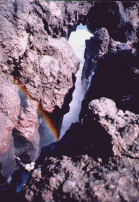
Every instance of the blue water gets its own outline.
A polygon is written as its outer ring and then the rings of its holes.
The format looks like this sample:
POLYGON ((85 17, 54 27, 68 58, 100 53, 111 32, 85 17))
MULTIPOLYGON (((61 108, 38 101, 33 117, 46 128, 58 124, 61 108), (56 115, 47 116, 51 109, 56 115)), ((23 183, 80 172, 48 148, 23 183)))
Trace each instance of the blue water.
POLYGON ((17 193, 21 192, 22 187, 26 182, 29 177, 29 175, 27 173, 23 172, 21 172, 20 176, 20 180, 17 184, 17 188, 16 191, 17 193))

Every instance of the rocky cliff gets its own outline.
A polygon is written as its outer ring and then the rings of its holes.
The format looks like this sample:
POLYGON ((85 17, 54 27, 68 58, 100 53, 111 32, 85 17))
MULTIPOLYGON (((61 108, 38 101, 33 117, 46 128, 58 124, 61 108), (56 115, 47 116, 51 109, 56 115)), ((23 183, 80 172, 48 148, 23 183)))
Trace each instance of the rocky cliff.
MULTIPOLYGON (((0 115, 1 120, 1 135, 0 144, 2 145, 0 149, 0 157, 5 159, 5 154, 7 159, 12 157, 14 159, 13 153, 26 162, 34 161, 37 157, 42 146, 44 146, 58 139, 60 129, 63 116, 69 109, 68 103, 70 102, 75 80, 74 75, 77 71, 79 67, 79 60, 65 38, 67 38, 69 30, 68 25, 69 23, 71 27, 78 24, 78 22, 74 20, 74 12, 70 15, 73 15, 73 22, 65 17, 69 5, 65 6, 61 3, 36 1, 8 1, 0 3, 0 25, 1 29, 0 38, 0 51, 1 55, 0 58, 1 100, 0 110, 2 111, 0 115), (7 153, 10 146, 10 140, 14 146, 12 154, 7 153), (63 25, 65 23, 66 31, 63 25), (6 124, 3 124, 3 120, 6 124)), ((8 167, 8 164, 2 163, 2 169, 4 171, 3 164, 8 167)))
POLYGON ((7 0, 0 3, 0 79, 0 161, 1 165, 0 184, 0 193, 4 201, 12 199, 18 201, 111 201, 119 202, 124 201, 133 202, 139 199, 138 187, 139 157, 139 111, 138 104, 139 98, 138 93, 139 79, 138 75, 139 67, 138 53, 139 49, 138 35, 138 12, 139 2, 71 2, 37 1, 32 0, 24 1, 7 0), (86 41, 85 60, 82 76, 82 84, 86 92, 82 105, 79 122, 72 124, 61 140, 57 141, 62 122, 63 116, 69 109, 69 103, 72 98, 72 93, 74 89, 75 75, 79 67, 79 60, 67 41, 71 33, 82 22, 95 36, 86 41), (18 194, 15 192, 23 171, 29 173, 29 179, 23 187, 22 191, 18 194), (31 172, 25 168, 25 163, 35 161, 35 168, 31 172))
POLYGON ((131 112, 127 111, 118 110, 113 100, 102 98, 91 101, 88 106, 88 111, 86 115, 79 123, 73 124, 69 130, 60 141, 48 146, 43 149, 37 163, 36 168, 32 173, 28 182, 24 187, 22 193, 25 197, 27 201, 36 201, 40 200, 45 201, 112 201, 137 201, 139 196, 138 193, 138 186, 139 156, 138 158, 139 151, 138 144, 139 120, 139 116, 131 112))

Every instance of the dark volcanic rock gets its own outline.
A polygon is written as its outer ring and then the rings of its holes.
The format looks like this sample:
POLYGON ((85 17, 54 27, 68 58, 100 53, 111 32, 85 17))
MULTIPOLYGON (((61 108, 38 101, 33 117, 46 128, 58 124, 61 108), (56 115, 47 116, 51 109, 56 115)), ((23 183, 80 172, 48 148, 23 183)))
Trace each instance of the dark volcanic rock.
POLYGON ((95 33, 93 38, 92 36, 90 40, 86 40, 86 47, 84 56, 85 60, 85 61, 82 74, 82 84, 84 88, 85 92, 87 92, 92 76, 93 72, 96 68, 98 59, 102 57, 102 56, 108 52, 108 48, 110 41, 110 37, 108 32, 107 29, 103 28, 101 28, 95 32, 95 33))
MULTIPOLYGON (((20 1, 14 4, 7 3, 10 8, 6 9, 5 13, 1 12, 1 29, 3 33, 1 33, 1 51, 2 55, 7 52, 6 57, 2 58, 1 65, 1 70, 9 74, 13 75, 13 77, 18 79, 18 81, 26 90, 30 97, 36 100, 41 103, 43 109, 48 112, 53 112, 56 106, 61 107, 64 102, 64 98, 68 91, 73 86, 72 79, 72 74, 75 74, 78 68, 78 64, 79 62, 75 54, 70 46, 64 38, 59 39, 55 39, 50 37, 47 32, 44 28, 44 24, 42 20, 42 16, 38 15, 35 9, 40 9, 40 6, 36 5, 35 1, 31 5, 31 2, 25 1, 20 1), (4 14, 7 16, 5 18, 4 14), (7 30, 9 29, 11 33, 7 30)), ((44 4, 48 5, 45 1, 44 4)), ((2 5, 1 8, 2 9, 4 5, 2 5)))
POLYGON ((7 0, 0 3, 0 126, 0 170, 0 195, 5 196, 3 200, 26 201, 96 201, 133 202, 138 201, 139 197, 138 189, 139 185, 138 175, 139 171, 139 117, 138 113, 139 91, 139 61, 138 57, 139 45, 137 41, 138 33, 138 2, 61 2, 28 0, 24 1, 12 0, 7 0), (79 67, 79 61, 74 52, 67 42, 70 34, 81 23, 86 24, 91 32, 95 33, 93 38, 86 42, 85 63, 82 77, 86 90, 86 94, 83 104, 80 121, 72 125, 61 140, 56 142, 52 136, 59 133, 63 116, 69 109, 69 103, 72 98, 76 73, 79 67), (45 146, 36 162, 36 166, 20 194, 16 194, 16 187, 20 180, 22 171, 18 170, 12 174, 11 183, 8 178, 9 186, 5 180, 13 171, 16 165, 14 154, 22 170, 23 168, 21 161, 25 163, 36 160, 43 146, 45 146), (48 132, 50 125, 46 131, 45 119, 49 120, 53 129, 57 128, 57 133, 48 132), (91 84, 88 90, 88 84, 91 79, 91 84))
POLYGON ((97 63, 100 58, 104 55, 109 52, 115 53, 120 51, 124 51, 131 50, 132 53, 136 55, 138 47, 138 21, 139 23, 138 14, 138 2, 95 2, 91 8, 87 16, 88 20, 87 23, 88 29, 95 35, 91 39, 86 41, 85 58, 85 62, 83 70, 82 79, 83 86, 86 92, 87 91, 91 81, 92 75, 97 67, 97 63))
POLYGON ((128 111, 123 112, 122 110, 118 110, 115 105, 114 101, 111 100, 106 98, 102 98, 98 100, 92 100, 89 104, 89 108, 95 116, 99 117, 98 122, 102 125, 100 126, 104 127, 107 132, 112 138, 113 152, 115 156, 126 156, 131 158, 135 158, 139 159, 138 145, 139 143, 138 137, 139 127, 139 115, 128 111))
MULTIPOLYGON (((0 59, 1 69, 1 73, 12 75, 15 82, 19 87, 25 91, 29 98, 37 101, 36 107, 40 107, 45 112, 49 113, 54 122, 54 124, 59 133, 63 116, 69 109, 69 104, 73 86, 74 75, 79 67, 79 60, 65 38, 61 37, 66 35, 64 35, 62 30, 67 29, 67 37, 68 33, 68 20, 72 27, 74 23, 71 23, 69 18, 67 21, 65 15, 68 15, 68 3, 66 7, 64 2, 55 3, 57 2, 31 1, 9 1, 7 2, 2 2, 0 9, 0 24, 1 30, 0 38, 1 42, 0 50, 1 54, 0 59), (59 113, 59 116, 55 115, 59 113), (51 38, 55 36, 55 38, 51 38)), ((74 12, 71 12, 71 18, 76 18, 74 12)), ((81 13, 83 12, 87 13, 88 6, 85 10, 81 9, 81 13)))
POLYGON ((95 2, 94 6, 91 8, 88 14, 88 27, 91 32, 95 32, 96 29, 100 29, 101 27, 105 27, 108 31, 110 35, 114 40, 122 42, 125 42, 129 40, 131 41, 135 41, 137 40, 136 33, 136 29, 138 25, 138 2, 118 2, 114 1, 116 2, 95 2))
POLYGON ((73 162, 70 157, 63 156, 62 161, 56 158, 52 158, 46 159, 44 165, 34 170, 31 178, 23 189, 23 193, 27 201, 61 201, 93 201, 112 202, 110 201, 120 202, 125 201, 130 202, 137 201, 139 196, 138 191, 138 177, 139 167, 138 165, 139 161, 134 159, 130 159, 126 157, 121 158, 115 157, 110 159, 109 165, 103 165, 95 161, 91 158, 86 155, 84 156, 77 157, 76 162, 73 162))
POLYGON ((61 140, 43 149, 37 166, 31 175, 27 183, 24 187, 22 193, 28 201, 36 201, 40 200, 45 201, 103 201, 114 201, 118 202, 123 201, 133 202, 138 200, 139 196, 138 190, 139 182, 138 184, 139 158, 138 138, 139 124, 139 116, 127 111, 118 110, 115 104, 111 99, 102 98, 99 100, 94 100, 90 102, 88 112, 81 122, 71 126, 71 128, 61 140), (80 156, 84 153, 86 148, 86 155, 80 156), (69 157, 64 156, 66 153, 69 157))
POLYGON ((82 108, 81 117, 85 114, 88 106, 88 104, 91 100, 96 99, 103 97, 106 97, 112 99, 116 102, 118 108, 120 108, 124 110, 129 110, 135 113, 139 113, 139 109, 138 104, 139 98, 138 94, 139 90, 138 86, 139 86, 138 64, 136 56, 130 51, 132 50, 120 50, 116 52, 109 52, 102 57, 97 61, 97 67, 91 81, 90 87, 84 99, 82 108))
POLYGON ((135 113, 139 113, 138 105, 139 99, 138 90, 138 68, 139 64, 138 57, 138 17, 136 16, 138 12, 138 2, 133 2, 128 4, 128 2, 123 3, 121 2, 96 2, 89 12, 88 17, 88 24, 89 28, 95 31, 94 37, 87 41, 86 45, 85 56, 85 62, 83 70, 82 81, 84 89, 85 87, 86 94, 84 99, 81 113, 81 117, 85 115, 89 102, 93 99, 97 99, 103 97, 103 96, 114 100, 119 108, 125 110, 129 110, 135 113), (98 21, 94 20, 99 16, 98 21), (88 88, 90 84, 90 88, 88 88))
POLYGON ((12 135, 12 131, 15 126, 16 125, 17 125, 19 113, 20 111, 20 99, 18 95, 18 91, 16 87, 3 76, 0 76, 0 163, 2 164, 1 168, 3 173, 6 177, 12 172, 14 165, 15 167, 14 152, 14 144, 12 135))
POLYGON ((87 113, 83 119, 78 123, 72 124, 70 128, 66 133, 61 140, 43 148, 40 156, 37 163, 42 163, 44 158, 54 156, 59 158, 63 155, 67 155, 74 158, 77 155, 84 154, 88 154, 95 158, 100 157, 105 162, 107 162, 110 156, 113 156, 113 153, 116 156, 126 155, 132 158, 139 158, 138 153, 138 133, 139 129, 138 125, 139 121, 139 115, 135 115, 134 113, 127 111, 123 112, 122 110, 117 110, 115 103, 111 100, 106 98, 102 98, 99 100, 94 100, 89 103, 89 109, 87 113))

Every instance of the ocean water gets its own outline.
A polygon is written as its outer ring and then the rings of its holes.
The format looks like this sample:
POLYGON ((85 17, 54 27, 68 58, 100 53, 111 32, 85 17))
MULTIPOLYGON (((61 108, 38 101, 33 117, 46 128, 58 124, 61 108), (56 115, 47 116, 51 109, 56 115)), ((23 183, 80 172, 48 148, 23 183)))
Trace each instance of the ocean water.
POLYGON ((71 102, 70 105, 70 111, 64 116, 61 130, 60 137, 61 138, 65 133, 68 129, 72 123, 77 122, 79 119, 79 115, 81 108, 81 103, 83 99, 84 95, 84 91, 81 84, 81 78, 84 61, 85 42, 86 39, 91 39, 89 38, 93 36, 87 29, 87 27, 81 24, 77 27, 76 31, 71 33, 68 43, 69 42, 77 56, 78 57, 80 58, 80 67, 77 73, 76 74, 76 78, 75 89, 73 93, 73 97, 71 102))

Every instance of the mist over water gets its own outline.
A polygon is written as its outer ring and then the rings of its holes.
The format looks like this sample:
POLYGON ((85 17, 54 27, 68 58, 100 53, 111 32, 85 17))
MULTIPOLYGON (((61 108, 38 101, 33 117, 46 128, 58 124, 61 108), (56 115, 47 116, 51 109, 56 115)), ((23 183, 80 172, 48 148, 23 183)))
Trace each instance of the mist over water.
POLYGON ((60 138, 62 138, 62 137, 68 129, 70 127, 71 123, 77 122, 79 119, 79 115, 81 108, 81 103, 83 99, 84 95, 84 91, 81 84, 81 80, 82 72, 84 61, 85 41, 86 39, 90 39, 91 36, 93 36, 89 31, 88 33, 86 26, 84 26, 81 24, 77 27, 76 31, 71 33, 68 43, 69 42, 76 54, 80 59, 80 67, 78 71, 75 76, 76 76, 75 90, 74 90, 73 94, 73 98, 70 104, 70 111, 64 116, 61 131, 60 138))

